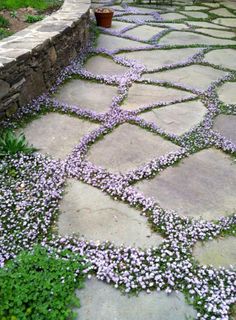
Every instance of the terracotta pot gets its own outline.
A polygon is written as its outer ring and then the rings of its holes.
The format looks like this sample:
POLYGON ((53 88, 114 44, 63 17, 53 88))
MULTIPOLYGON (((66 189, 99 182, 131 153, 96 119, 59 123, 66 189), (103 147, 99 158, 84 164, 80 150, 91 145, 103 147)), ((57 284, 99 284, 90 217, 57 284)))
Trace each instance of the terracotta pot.
POLYGON ((96 21, 97 21, 97 25, 104 28, 110 28, 112 23, 112 19, 114 12, 111 10, 104 9, 104 13, 101 8, 98 12, 96 9, 95 13, 96 21))

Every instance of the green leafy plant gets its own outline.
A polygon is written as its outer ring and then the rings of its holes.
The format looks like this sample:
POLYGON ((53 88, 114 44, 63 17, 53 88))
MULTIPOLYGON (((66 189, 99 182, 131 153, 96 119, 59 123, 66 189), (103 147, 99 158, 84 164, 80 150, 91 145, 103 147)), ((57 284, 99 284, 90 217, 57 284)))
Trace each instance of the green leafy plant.
POLYGON ((50 8, 57 7, 63 3, 63 0, 1 0, 0 3, 0 9, 7 9, 12 10, 21 8, 25 8, 29 7, 41 10, 44 10, 50 8))
POLYGON ((40 21, 44 19, 44 16, 42 15, 27 15, 25 21, 26 22, 30 23, 34 23, 40 21))
POLYGON ((9 20, 4 17, 5 16, 0 15, 0 27, 5 28, 9 26, 9 20))
POLYGON ((13 34, 12 33, 12 32, 9 31, 3 28, 0 28, 0 40, 13 34))
POLYGON ((61 252, 59 258, 55 252, 48 253, 46 249, 37 245, 32 252, 22 251, 15 260, 9 261, 3 269, 0 269, 0 320, 36 320, 64 320, 73 319, 75 315, 72 310, 73 305, 79 307, 79 300, 75 294, 75 289, 83 287, 84 279, 83 271, 84 267, 82 264, 83 257, 74 254, 67 250, 61 252))
POLYGON ((22 133, 18 136, 13 132, 9 130, 6 130, 0 134, 0 157, 2 157, 8 155, 13 155, 19 152, 30 153, 31 153, 37 150, 36 149, 28 144, 25 137, 23 133, 22 133))

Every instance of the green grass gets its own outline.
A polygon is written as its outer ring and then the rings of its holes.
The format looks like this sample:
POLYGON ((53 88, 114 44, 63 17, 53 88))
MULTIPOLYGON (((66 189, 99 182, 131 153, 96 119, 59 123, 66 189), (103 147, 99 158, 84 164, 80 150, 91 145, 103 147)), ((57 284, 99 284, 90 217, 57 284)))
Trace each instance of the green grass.
POLYGON ((0 28, 5 28, 9 26, 9 22, 8 19, 7 19, 1 15, 0 16, 0 28))
POLYGON ((7 30, 0 27, 0 40, 13 34, 11 33, 13 32, 10 32, 7 30))
POLYGON ((44 10, 51 7, 55 7, 62 4, 63 1, 61 0, 1 0, 0 3, 0 10, 3 9, 15 10, 16 9, 29 7, 34 8, 40 10, 44 10))
POLYGON ((44 15, 27 15, 25 21, 26 22, 30 23, 34 23, 40 21, 44 19, 44 15))

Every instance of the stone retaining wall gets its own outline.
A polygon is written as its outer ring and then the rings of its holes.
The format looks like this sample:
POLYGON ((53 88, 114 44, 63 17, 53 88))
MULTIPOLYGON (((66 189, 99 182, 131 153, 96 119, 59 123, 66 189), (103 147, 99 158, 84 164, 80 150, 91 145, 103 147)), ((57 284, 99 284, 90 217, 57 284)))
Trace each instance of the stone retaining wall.
POLYGON ((89 35, 89 16, 90 0, 65 0, 63 6, 55 13, 41 21, 7 38, 0 41, 0 118, 10 115, 33 99, 49 89, 56 79, 61 69, 67 65, 71 59, 73 59, 87 42, 89 35))

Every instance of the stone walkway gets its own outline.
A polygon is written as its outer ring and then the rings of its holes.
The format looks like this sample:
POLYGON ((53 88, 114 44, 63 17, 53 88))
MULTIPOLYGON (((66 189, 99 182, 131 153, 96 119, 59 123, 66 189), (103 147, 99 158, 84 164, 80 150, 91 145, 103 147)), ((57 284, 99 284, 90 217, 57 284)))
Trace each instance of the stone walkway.
POLYGON ((72 235, 94 241, 94 245, 102 256, 101 242, 107 240, 117 246, 133 247, 140 250, 159 247, 162 253, 153 266, 153 272, 137 265, 133 274, 126 277, 121 267, 122 280, 109 275, 117 258, 98 258, 100 265, 96 274, 98 279, 121 287, 128 293, 132 287, 145 290, 137 297, 123 296, 111 286, 94 279, 88 280, 84 291, 78 291, 82 306, 78 312, 80 320, 131 320, 156 319, 160 320, 207 319, 229 319, 229 308, 234 302, 235 288, 225 284, 205 293, 203 282, 212 275, 205 275, 206 270, 220 277, 219 269, 230 283, 230 265, 236 266, 236 239, 231 228, 235 222, 232 217, 236 207, 236 169, 234 156, 236 151, 236 3, 230 0, 192 5, 187 1, 177 0, 173 7, 163 6, 153 7, 149 6, 133 7, 126 4, 111 6, 115 11, 112 29, 101 29, 95 46, 72 67, 74 78, 59 87, 51 99, 54 110, 29 123, 24 130, 27 139, 43 153, 64 161, 68 175, 67 186, 61 203, 58 230, 61 237, 72 235), (210 297, 209 304, 204 302, 197 311, 185 301, 183 294, 186 290, 193 296, 210 297), (158 276, 154 276, 158 264, 165 255, 174 255, 158 276), (184 280, 189 284, 177 285, 180 273, 184 274, 184 268, 188 269, 184 280), (193 284, 191 274, 196 263, 199 267, 193 284), (111 262, 106 273, 102 266, 107 259, 111 262), (153 286, 162 292, 148 294, 153 286), (137 285, 133 276, 138 273, 137 285), (231 235, 224 238, 225 230, 231 235), (201 266, 212 264, 208 269, 201 266), (144 209, 142 213, 134 206, 144 209), (165 272, 165 281, 161 278, 165 272))

